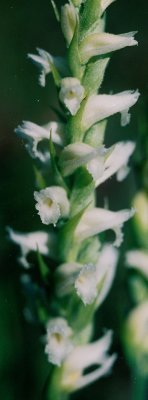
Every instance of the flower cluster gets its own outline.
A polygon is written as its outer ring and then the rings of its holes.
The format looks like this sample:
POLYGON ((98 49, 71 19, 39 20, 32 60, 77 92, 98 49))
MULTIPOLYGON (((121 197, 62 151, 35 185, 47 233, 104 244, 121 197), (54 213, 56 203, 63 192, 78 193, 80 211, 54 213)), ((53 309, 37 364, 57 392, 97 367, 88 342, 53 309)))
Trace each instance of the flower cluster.
POLYGON ((54 371, 51 377, 52 386, 56 381, 56 391, 68 393, 81 388, 109 373, 117 356, 108 354, 113 334, 108 330, 101 339, 91 343, 93 331, 93 316, 96 310, 102 303, 108 294, 114 278, 118 259, 118 248, 121 244, 123 239, 122 225, 134 215, 134 208, 114 211, 104 208, 97 208, 95 201, 95 189, 109 178, 116 174, 117 180, 122 181, 127 175, 129 171, 128 162, 135 148, 135 143, 128 141, 120 141, 109 148, 105 146, 104 137, 107 118, 117 113, 121 113, 121 125, 125 126, 130 120, 129 110, 138 100, 139 92, 130 90, 115 94, 100 94, 99 91, 111 53, 124 47, 136 45, 135 32, 117 35, 104 32, 105 24, 104 12, 114 0, 73 0, 62 6, 60 15, 54 1, 52 3, 57 18, 60 22, 67 46, 67 55, 65 59, 61 57, 54 57, 46 51, 38 48, 36 55, 29 54, 29 58, 36 64, 40 71, 39 82, 44 87, 46 83, 46 76, 51 73, 57 89, 59 104, 64 117, 61 121, 52 121, 42 127, 32 122, 25 121, 16 129, 16 133, 25 141, 25 146, 36 163, 37 181, 38 185, 34 193, 35 207, 42 223, 46 229, 38 232, 22 234, 9 229, 9 238, 21 247, 21 254, 19 260, 23 267, 32 269, 35 265, 29 261, 28 252, 36 252, 42 282, 36 282, 36 294, 38 298, 38 308, 37 317, 46 329, 45 350, 49 362, 55 365, 54 371), (116 236, 112 243, 102 243, 100 233, 112 230, 116 236), (84 370, 92 366, 96 367, 93 372, 84 375, 84 370), (52 288, 52 297, 49 293, 52 288))

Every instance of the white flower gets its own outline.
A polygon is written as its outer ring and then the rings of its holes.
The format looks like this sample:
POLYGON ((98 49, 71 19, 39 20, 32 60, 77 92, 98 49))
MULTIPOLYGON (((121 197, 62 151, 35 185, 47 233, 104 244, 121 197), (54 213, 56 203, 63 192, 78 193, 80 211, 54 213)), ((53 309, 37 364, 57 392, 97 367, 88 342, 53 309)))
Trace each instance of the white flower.
POLYGON ((75 287, 78 296, 80 297, 84 304, 92 304, 96 298, 96 307, 102 303, 106 297, 110 289, 115 275, 116 267, 118 259, 118 252, 112 245, 107 245, 102 248, 96 265, 90 264, 82 264, 73 262, 62 264, 57 268, 56 273, 56 292, 58 297, 62 297, 66 295, 70 295, 75 287))
POLYGON ((148 279, 148 252, 147 252, 143 250, 131 250, 126 253, 126 262, 129 267, 135 269, 141 273, 148 279))
POLYGON ((67 217, 69 213, 69 201, 67 197, 66 191, 62 187, 56 186, 51 186, 39 191, 40 192, 34 192, 34 197, 37 202, 35 206, 38 211, 38 213, 40 216, 42 223, 47 224, 45 225, 52 224, 56 225, 56 224, 60 217, 61 218, 63 217, 67 217))
POLYGON ((110 346, 112 337, 112 332, 108 331, 102 338, 97 341, 93 343, 80 346, 76 347, 70 354, 66 359, 63 365, 63 368, 61 380, 61 386, 65 391, 70 392, 83 388, 85 386, 106 375, 110 372, 113 365, 115 361, 116 357, 115 355, 109 356, 107 352, 110 346), (96 366, 99 365, 99 368, 97 368, 92 372, 83 375, 83 371, 87 368, 92 366, 96 366))
POLYGON ((75 282, 75 288, 78 295, 82 300, 85 305, 93 303, 93 302, 97 295, 97 282, 96 267, 92 264, 86 264, 88 265, 84 265, 79 274, 75 282))
POLYGON ((137 101, 139 97, 139 93, 138 90, 136 91, 125 91, 117 94, 111 95, 107 95, 103 94, 99 95, 91 95, 86 102, 83 110, 81 122, 81 127, 84 131, 84 132, 97 122, 109 117, 110 116, 119 112, 119 113, 123 114, 124 111, 124 118, 125 116, 125 111, 128 112, 129 108, 133 106, 137 101))
POLYGON ((72 350, 73 349, 73 345, 71 339, 72 331, 70 327, 68 325, 66 320, 62 318, 55 318, 50 320, 47 326, 47 334, 46 341, 47 343, 45 347, 45 352, 48 356, 48 361, 52 363, 53 364, 60 366, 64 360, 72 350))
POLYGON ((80 106, 80 104, 84 97, 84 89, 80 82, 77 78, 69 77, 61 80, 61 87, 59 95, 59 97, 61 101, 66 107, 70 112, 74 116, 77 112, 80 106))
POLYGON ((130 362, 132 361, 134 365, 136 364, 137 369, 139 370, 140 374, 147 377, 148 371, 148 361, 147 363, 148 357, 148 301, 145 301, 145 302, 141 304, 137 307, 132 310, 129 315, 126 322, 124 334, 125 334, 124 340, 127 347, 127 354, 129 357, 130 362))
POLYGON ((69 4, 65 4, 65 5, 61 7, 61 25, 63 33, 68 45, 69 45, 73 37, 76 25, 77 19, 77 13, 75 8, 71 2, 70 0, 69 4))
POLYGON ((100 233, 106 230, 111 229, 115 232, 116 236, 116 239, 114 243, 117 247, 121 244, 122 240, 121 228, 122 228, 123 223, 129 219, 134 215, 135 211, 136 210, 130 209, 132 210, 123 210, 115 212, 104 209, 98 208, 95 208, 85 211, 75 231, 75 238, 80 242, 84 240, 85 239, 100 233))
POLYGON ((123 34, 117 35, 111 34, 104 32, 100 32, 98 33, 93 33, 89 34, 80 42, 79 49, 80 57, 82 65, 83 64, 87 63, 89 59, 95 56, 102 55, 121 49, 128 46, 133 46, 138 44, 136 40, 134 39, 134 35, 138 32, 131 32, 123 34))
POLYGON ((109 5, 115 1, 116 0, 101 0, 101 13, 103 14, 106 9, 109 5))
POLYGON ((40 253, 44 255, 48 255, 50 252, 50 238, 52 242, 52 237, 51 237, 45 232, 40 231, 29 233, 24 234, 19 232, 17 232, 10 228, 7 228, 10 240, 11 240, 15 243, 20 246, 21 254, 21 255, 18 259, 18 260, 23 267, 28 268, 31 266, 27 260, 27 256, 30 251, 35 251, 39 250, 40 253))
POLYGON ((46 82, 46 75, 50 73, 53 73, 54 78, 58 81, 59 84, 60 80, 59 72, 64 75, 65 75, 66 70, 65 72, 66 67, 64 63, 64 59, 61 57, 53 57, 51 54, 44 50, 39 48, 37 48, 37 51, 39 55, 29 54, 28 55, 29 58, 38 66, 41 71, 39 78, 39 81, 40 85, 44 87, 46 82))
POLYGON ((104 156, 107 152, 107 150, 105 150, 104 146, 101 146, 97 149, 87 144, 78 142, 80 143, 74 143, 69 145, 65 147, 61 154, 60 161, 60 165, 63 175, 66 176, 71 175, 75 170, 81 166, 85 165, 88 170, 88 171, 92 176, 94 180, 96 180, 103 174, 104 168, 104 156))
POLYGON ((57 122, 51 122, 42 127, 34 123, 27 121, 23 121, 22 124, 15 129, 15 132, 27 142, 26 147, 30 155, 34 158, 39 158, 41 162, 42 161, 44 162, 49 159, 49 150, 43 153, 44 152, 38 149, 38 144, 44 140, 48 140, 49 142, 50 134, 52 135, 52 141, 57 144, 61 146, 63 143, 63 138, 64 124, 57 122))
POLYGON ((96 187, 98 186, 105 181, 114 174, 117 173, 117 179, 120 181, 124 179, 129 171, 127 165, 129 158, 133 152, 135 148, 135 144, 136 143, 128 141, 130 142, 120 142, 116 144, 113 148, 112 152, 110 152, 109 156, 106 157, 104 164, 104 172, 100 178, 96 180, 96 187))

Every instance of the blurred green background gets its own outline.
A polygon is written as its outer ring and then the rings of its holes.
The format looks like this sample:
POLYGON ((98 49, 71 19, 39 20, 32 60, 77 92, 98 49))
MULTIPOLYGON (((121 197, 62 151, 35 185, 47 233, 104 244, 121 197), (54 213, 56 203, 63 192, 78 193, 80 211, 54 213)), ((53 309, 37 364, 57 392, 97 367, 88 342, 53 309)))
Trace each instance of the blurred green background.
MULTIPOLYGON (((34 179, 32 163, 20 139, 15 136, 14 129, 23 120, 28 120, 41 124, 45 123, 56 117, 51 110, 50 104, 56 104, 56 96, 51 78, 49 76, 45 90, 38 85, 38 77, 36 69, 27 58, 27 53, 34 53, 37 46, 42 48, 54 55, 62 55, 66 50, 59 26, 55 19, 49 0, 0 0, 0 28, 1 32, 0 49, 0 91, 1 95, 0 120, 0 156, 1 164, 0 173, 1 177, 0 194, 0 231, 1 235, 0 246, 1 259, 0 278, 0 400, 39 400, 47 376, 49 367, 40 340, 40 333, 38 327, 27 323, 24 318, 23 313, 25 302, 20 283, 20 268, 16 261, 17 249, 7 240, 6 227, 10 226, 19 231, 28 231, 40 229, 40 222, 35 212, 33 199, 34 179)), ((123 184, 117 183, 114 178, 102 187, 98 194, 98 201, 102 205, 105 197, 109 197, 109 206, 113 209, 119 209, 130 205, 132 197, 140 185, 140 172, 145 153, 144 145, 141 138, 141 133, 143 124, 146 133, 148 126, 147 110, 148 96, 148 3, 144 0, 118 0, 109 9, 107 15, 107 32, 120 33, 138 30, 137 38, 140 46, 122 50, 113 55, 102 88, 102 92, 116 92, 129 89, 139 88, 141 95, 140 100, 132 111, 132 117, 130 125, 124 129, 120 127, 119 116, 112 117, 109 123, 106 136, 106 145, 111 144, 118 140, 130 138, 138 142, 133 170, 123 184)), ((97 313, 96 320, 96 335, 105 327, 114 329, 114 348, 119 354, 112 376, 99 381, 82 392, 75 395, 75 399, 131 400, 131 383, 130 374, 119 341, 120 322, 119 311, 124 303, 128 303, 124 267, 121 262, 116 279, 108 299, 97 313)), ((130 222, 125 230, 126 238, 123 247, 136 243, 130 222)), ((61 5, 62 1, 57 0, 57 6, 61 5)))

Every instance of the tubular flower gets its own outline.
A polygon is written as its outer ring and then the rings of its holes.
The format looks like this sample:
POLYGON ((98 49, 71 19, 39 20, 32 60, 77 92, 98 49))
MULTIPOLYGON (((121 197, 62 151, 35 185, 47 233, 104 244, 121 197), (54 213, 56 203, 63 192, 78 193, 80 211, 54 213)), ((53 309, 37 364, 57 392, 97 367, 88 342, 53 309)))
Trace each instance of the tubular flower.
POLYGON ((60 218, 64 218, 68 216, 69 212, 69 201, 67 197, 66 190, 61 187, 56 186, 52 186, 44 189, 38 192, 34 192, 34 197, 36 201, 37 202, 35 206, 38 211, 38 213, 40 216, 42 223, 47 224, 45 225, 52 224, 56 225, 56 224, 60 218))
POLYGON ((50 250, 48 246, 49 246, 50 242, 52 243, 52 241, 53 237, 49 235, 46 232, 40 231, 29 233, 24 234, 19 232, 14 231, 12 228, 7 228, 10 240, 11 240, 15 243, 20 246, 21 254, 21 255, 18 259, 18 260, 23 267, 27 268, 31 267, 27 260, 27 256, 30 251, 35 251, 39 250, 40 254, 46 255, 50 254, 50 250))
POLYGON ((64 128, 64 124, 57 122, 51 122, 42 127, 34 123, 28 121, 24 121, 23 120, 22 125, 18 126, 16 130, 14 131, 18 134, 17 135, 24 139, 27 142, 25 147, 26 147, 31 157, 40 159, 40 161, 44 162, 49 159, 49 150, 45 152, 42 151, 38 149, 38 144, 47 139, 49 143, 50 133, 52 136, 52 141, 60 146, 62 146, 64 133, 63 134, 64 128))
POLYGON ((98 234, 106 230, 111 229, 115 232, 116 236, 116 239, 114 243, 117 247, 120 245, 123 239, 121 232, 121 229, 124 223, 134 215, 135 211, 134 209, 128 210, 123 210, 115 212, 99 208, 96 208, 85 211, 81 219, 76 228, 75 233, 75 238, 80 241, 82 241, 85 239, 98 234))
POLYGON ((126 262, 128 266, 128 267, 133 268, 138 271, 144 275, 147 280, 148 278, 148 252, 143 250, 131 250, 126 253, 126 262))
POLYGON ((70 78, 66 78, 62 79, 61 83, 61 87, 59 95, 59 97, 61 101, 66 107, 70 112, 74 116, 77 112, 80 106, 80 104, 84 97, 84 89, 79 80, 76 78, 68 77, 70 78))
POLYGON ((71 339, 72 331, 70 327, 68 325, 66 320, 62 318, 55 318, 50 320, 47 326, 47 331, 45 351, 48 357, 48 361, 52 363, 53 364, 60 366, 64 360, 72 350, 73 349, 73 345, 71 339))
POLYGON ((115 361, 116 357, 115 355, 109 356, 107 353, 111 343, 112 336, 112 332, 108 331, 102 338, 97 341, 93 343, 81 346, 76 347, 70 354, 66 359, 63 365, 62 375, 61 382, 61 386, 64 391, 71 392, 84 387, 98 379, 110 373, 112 367, 115 361), (99 368, 96 368, 93 372, 83 375, 83 370, 91 366, 95 366, 99 365, 99 368))

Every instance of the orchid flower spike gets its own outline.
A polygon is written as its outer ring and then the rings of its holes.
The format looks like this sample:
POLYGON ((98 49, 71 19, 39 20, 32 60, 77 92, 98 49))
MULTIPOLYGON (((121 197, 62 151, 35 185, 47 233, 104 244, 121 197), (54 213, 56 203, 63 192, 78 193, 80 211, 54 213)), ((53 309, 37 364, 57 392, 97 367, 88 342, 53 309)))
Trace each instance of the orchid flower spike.
POLYGON ((61 382, 61 387, 64 391, 71 392, 82 388, 93 382, 98 379, 110 373, 112 367, 115 361, 116 357, 115 355, 109 356, 107 353, 111 344, 112 332, 108 331, 102 338, 97 341, 93 343, 80 346, 76 347, 65 360, 63 367, 61 382), (92 366, 96 366, 98 365, 100 366, 93 371, 83 376, 83 371, 87 368, 92 366))
POLYGON ((23 121, 21 125, 17 127, 15 131, 17 135, 24 139, 26 142, 25 148, 26 147, 31 157, 35 158, 39 158, 40 161, 44 162, 48 160, 50 156, 49 154, 49 150, 45 152, 42 151, 38 149, 38 145, 43 141, 48 140, 49 143, 50 134, 52 134, 52 141, 56 144, 60 146, 62 146, 63 142, 64 133, 64 124, 57 122, 51 122, 42 127, 34 123, 27 121, 23 121))
POLYGON ((71 328, 68 325, 67 321, 65 319, 58 317, 60 318, 55 318, 50 320, 47 326, 46 344, 45 349, 45 353, 46 353, 48 357, 48 361, 55 365, 60 366, 63 362, 65 358, 69 355, 73 348, 72 339, 71 341, 72 332, 71 328))
POLYGON ((27 260, 27 256, 30 251, 35 251, 39 250, 39 252, 43 255, 49 255, 50 253, 50 241, 52 244, 52 241, 53 237, 45 232, 41 231, 40 231, 29 233, 24 234, 19 232, 14 231, 12 228, 8 227, 7 230, 9 235, 9 239, 15 243, 20 246, 21 254, 21 256, 17 259, 24 268, 29 268, 30 266, 29 262, 27 260))
POLYGON ((53 186, 40 190, 39 192, 35 191, 34 193, 34 197, 36 201, 37 202, 35 206, 41 219, 42 223, 48 225, 48 224, 52 224, 56 225, 56 224, 60 218, 64 218, 68 216, 70 207, 69 201, 65 189, 59 186, 53 186))

